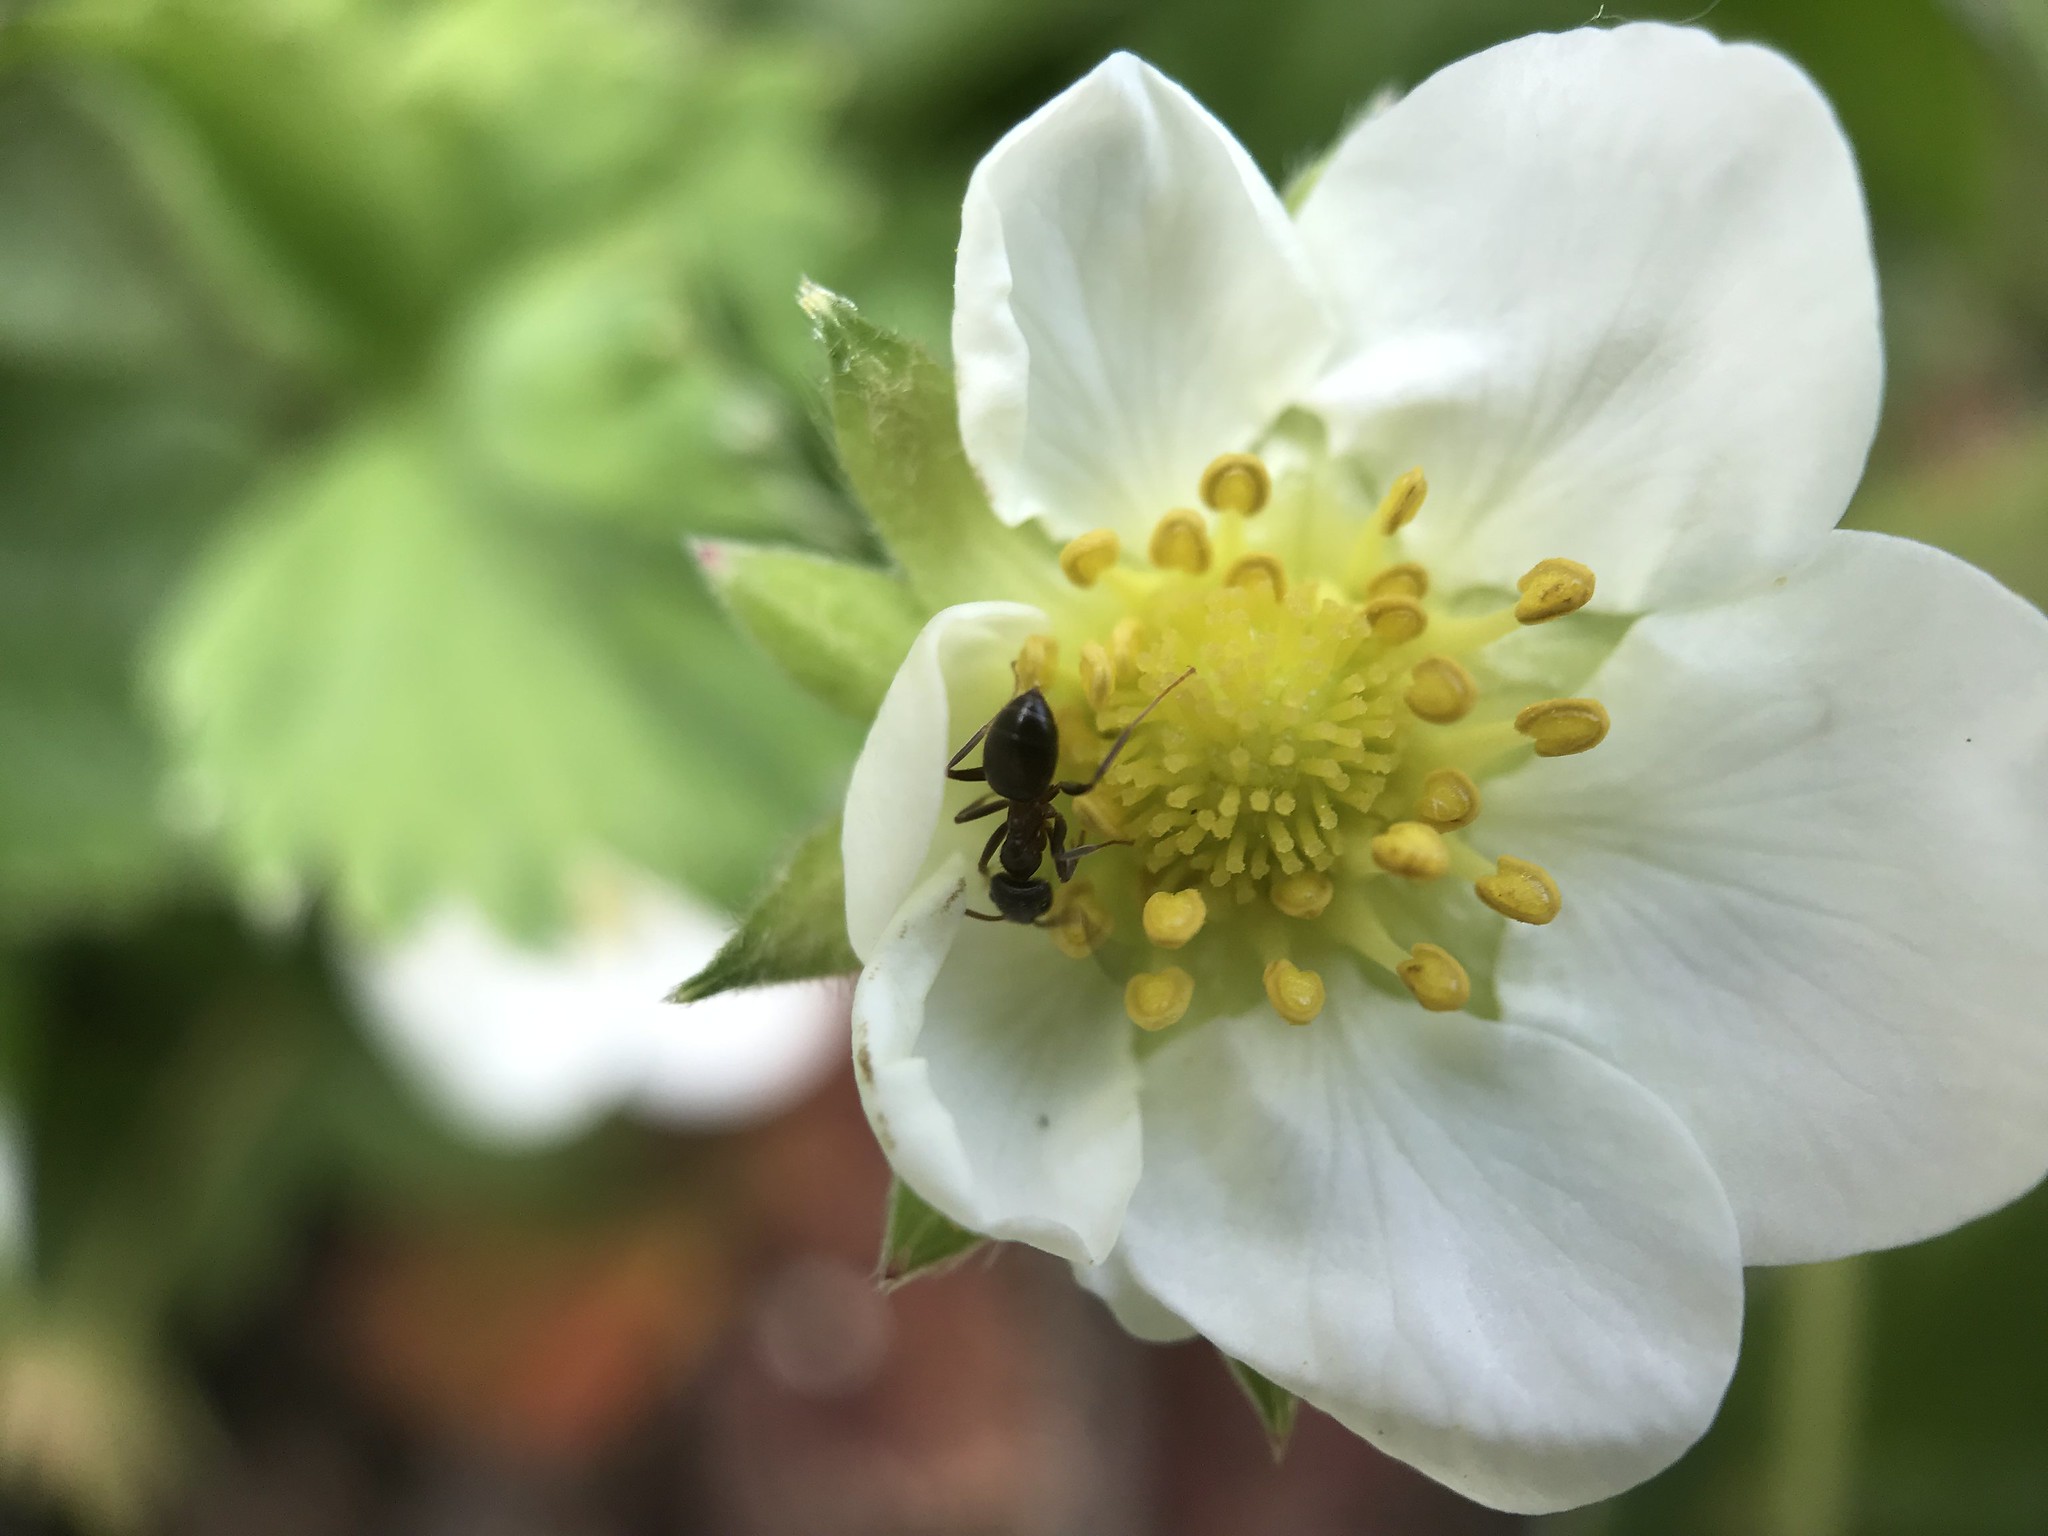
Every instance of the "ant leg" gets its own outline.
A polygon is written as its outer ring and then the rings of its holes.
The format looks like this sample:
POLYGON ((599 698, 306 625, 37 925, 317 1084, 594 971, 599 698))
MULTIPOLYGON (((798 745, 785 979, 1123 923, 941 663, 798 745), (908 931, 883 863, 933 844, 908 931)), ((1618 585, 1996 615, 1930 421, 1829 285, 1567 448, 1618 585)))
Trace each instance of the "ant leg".
POLYGON ((1009 802, 999 796, 987 796, 971 804, 956 815, 953 820, 958 825, 987 817, 1007 808, 1009 802))
POLYGON ((1087 854, 1109 847, 1130 845, 1129 839, 1113 839, 1069 849, 1065 845, 1067 825, 1063 816, 1055 810, 1051 817, 1050 840, 1051 851, 1058 877, 1063 883, 1072 879, 1078 861, 1087 854))
POLYGON ((964 757, 980 743, 994 723, 994 716, 978 729, 948 761, 946 775, 949 779, 971 782, 985 781, 985 769, 962 769, 958 766, 964 757))
POLYGON ((998 827, 992 832, 985 845, 978 863, 978 872, 984 875, 988 873, 988 865, 1007 832, 1007 824, 998 827))
POLYGON ((1058 792, 1074 795, 1086 794, 1096 787, 1109 770, 1137 727, 1145 718, 1170 692, 1194 673, 1195 669, 1191 667, 1166 685, 1123 730, 1100 763, 1092 778, 1085 783, 1065 782, 1056 785, 1058 792))
POLYGON ((965 909, 963 913, 966 917, 986 922, 1002 922, 1006 920, 998 914, 990 914, 971 909, 965 909))

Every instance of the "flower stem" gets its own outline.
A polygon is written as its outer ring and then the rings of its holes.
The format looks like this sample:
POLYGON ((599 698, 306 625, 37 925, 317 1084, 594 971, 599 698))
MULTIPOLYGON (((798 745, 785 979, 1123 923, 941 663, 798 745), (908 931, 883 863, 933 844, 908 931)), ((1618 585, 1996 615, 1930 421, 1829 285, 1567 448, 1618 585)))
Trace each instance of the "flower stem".
POLYGON ((1773 1463, 1769 1470, 1763 1526, 1766 1536, 1844 1536, 1851 1528, 1868 1298, 1867 1271, 1862 1260, 1851 1259, 1790 1269, 1782 1274, 1783 1338, 1774 1388, 1773 1463))

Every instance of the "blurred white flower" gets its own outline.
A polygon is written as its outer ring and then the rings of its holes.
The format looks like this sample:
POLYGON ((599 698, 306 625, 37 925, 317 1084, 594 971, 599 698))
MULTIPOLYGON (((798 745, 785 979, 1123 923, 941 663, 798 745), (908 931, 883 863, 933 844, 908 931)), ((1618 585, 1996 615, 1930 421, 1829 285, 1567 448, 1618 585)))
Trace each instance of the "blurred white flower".
POLYGON ((667 1125, 712 1129, 763 1119, 800 1099, 845 1057, 844 998, 836 986, 810 983, 731 993, 684 1007, 663 1001, 668 991, 710 959, 730 931, 726 920, 647 878, 608 878, 573 932, 547 948, 521 947, 468 906, 443 907, 400 942, 360 954, 354 970, 367 1013, 392 1050, 454 1122, 476 1136, 503 1141, 540 1141, 570 1136, 614 1108, 630 1109, 667 1125))

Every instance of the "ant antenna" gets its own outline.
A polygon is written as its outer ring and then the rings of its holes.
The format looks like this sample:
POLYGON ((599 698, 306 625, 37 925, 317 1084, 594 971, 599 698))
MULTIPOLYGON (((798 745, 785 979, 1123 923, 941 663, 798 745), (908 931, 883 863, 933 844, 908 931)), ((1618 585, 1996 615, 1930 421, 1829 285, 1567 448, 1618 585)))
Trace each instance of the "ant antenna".
POLYGON ((1059 786, 1060 791, 1072 795, 1083 795, 1093 790, 1110 769, 1138 726, 1173 690, 1195 674, 1195 668, 1191 666, 1181 674, 1165 685, 1123 730, 1099 765, 1093 777, 1085 784, 1064 783, 1059 786))

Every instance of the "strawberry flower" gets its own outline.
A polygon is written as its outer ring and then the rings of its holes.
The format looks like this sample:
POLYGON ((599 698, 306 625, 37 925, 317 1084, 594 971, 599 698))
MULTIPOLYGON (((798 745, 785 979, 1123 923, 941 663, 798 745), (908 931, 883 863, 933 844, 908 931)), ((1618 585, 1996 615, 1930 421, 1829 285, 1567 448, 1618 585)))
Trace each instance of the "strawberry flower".
POLYGON ((1044 562, 930 618, 888 689, 848 792, 843 847, 858 1077, 872 1123, 902 1181, 955 1223, 1062 1255, 1141 1337, 1194 1333, 1433 1477, 1501 1509, 1547 1511, 1610 1496, 1667 1466, 1711 1421, 1738 1349, 1744 1264, 1813 1261, 1926 1237, 2013 1198, 2048 1168, 2048 1034, 2037 1026, 2038 935, 2048 923, 2048 622, 1982 574, 1928 547, 1834 528, 1861 474, 1882 392, 1879 312, 1867 224, 1850 149, 1816 88, 1781 56, 1684 29, 1635 25, 1523 39, 1451 66, 1344 137, 1291 214, 1232 137, 1181 89, 1133 57, 1115 56, 1010 133, 976 169, 964 206, 953 333, 961 441, 1001 521, 1046 532, 1044 562), (1012 693, 1035 686, 1054 711, 1067 777, 1086 782, 1125 727, 1137 726, 1098 787, 1069 806, 1090 853, 1039 926, 966 920, 988 904, 973 786, 948 781, 947 760, 1012 693))

